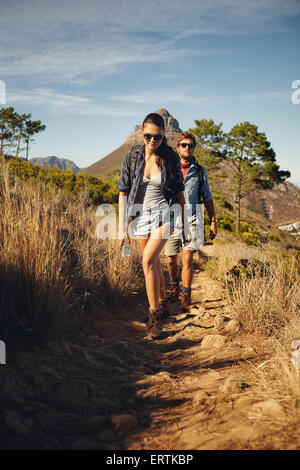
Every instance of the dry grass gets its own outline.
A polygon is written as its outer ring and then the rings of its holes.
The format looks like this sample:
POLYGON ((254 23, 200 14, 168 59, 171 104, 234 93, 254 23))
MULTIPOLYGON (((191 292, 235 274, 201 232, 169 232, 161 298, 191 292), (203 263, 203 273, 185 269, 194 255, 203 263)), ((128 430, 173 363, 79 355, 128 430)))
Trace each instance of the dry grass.
POLYGON ((262 248, 249 247, 240 243, 218 246, 218 262, 214 264, 215 276, 223 282, 227 299, 228 310, 232 316, 242 323, 245 330, 268 336, 280 329, 290 320, 296 318, 300 312, 300 300, 298 266, 295 258, 285 258, 273 252, 266 247, 262 248))
POLYGON ((256 424, 263 421, 278 431, 282 439, 287 438, 285 429, 289 429, 289 435, 287 441, 300 442, 299 435, 300 385, 300 364, 295 363, 292 359, 292 342, 300 339, 300 315, 299 264, 293 256, 286 256, 274 251, 270 246, 256 247, 250 247, 238 242, 229 244, 217 245, 217 261, 211 267, 216 277, 223 282, 228 314, 242 322, 244 333, 251 334, 254 342, 259 342, 258 350, 263 351, 263 359, 254 363, 249 362, 244 369, 243 379, 249 386, 244 394, 248 396, 255 402, 274 399, 281 406, 284 413, 272 416, 255 411, 249 413, 249 417, 253 419, 256 424))
POLYGON ((1 285, 0 300, 0 317, 1 339, 10 340, 41 338, 57 333, 62 328, 66 330, 76 323, 80 315, 109 300, 109 304, 123 300, 131 290, 141 287, 142 281, 139 275, 139 254, 135 245, 132 246, 132 254, 129 260, 123 260, 115 240, 100 240, 96 234, 97 217, 95 208, 90 207, 84 194, 79 197, 75 204, 63 193, 40 184, 30 184, 16 178, 12 180, 8 171, 8 166, 4 162, 1 166, 0 177, 0 203, 2 207, 0 222, 0 281, 1 285))
POLYGON ((290 435, 294 434, 298 438, 300 411, 300 363, 295 363, 292 359, 292 344, 294 340, 300 340, 300 319, 295 319, 285 326, 280 332, 277 337, 272 337, 268 342, 269 352, 270 350, 269 358, 265 360, 258 365, 249 365, 247 369, 245 379, 250 386, 248 395, 252 397, 254 401, 274 400, 281 405, 285 415, 274 417, 259 415, 259 420, 267 420, 281 426, 287 425, 291 426, 290 431, 290 435))

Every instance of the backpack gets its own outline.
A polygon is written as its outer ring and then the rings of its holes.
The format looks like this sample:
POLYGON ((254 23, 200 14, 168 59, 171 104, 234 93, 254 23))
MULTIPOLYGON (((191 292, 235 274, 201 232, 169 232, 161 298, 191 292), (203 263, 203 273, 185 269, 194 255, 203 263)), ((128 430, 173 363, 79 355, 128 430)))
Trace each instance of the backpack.
MULTIPOLYGON (((140 149, 140 145, 135 145, 131 150, 130 154, 129 171, 130 185, 132 185, 133 179, 134 173, 135 175, 135 170, 137 158, 139 154, 140 149)), ((199 183, 198 188, 199 203, 201 204, 203 203, 202 190, 202 185, 204 180, 203 175, 203 170, 201 165, 197 162, 194 157, 193 162, 195 165, 199 183)), ((166 160, 166 171, 168 186, 171 187, 174 179, 173 169, 169 157, 166 160)))

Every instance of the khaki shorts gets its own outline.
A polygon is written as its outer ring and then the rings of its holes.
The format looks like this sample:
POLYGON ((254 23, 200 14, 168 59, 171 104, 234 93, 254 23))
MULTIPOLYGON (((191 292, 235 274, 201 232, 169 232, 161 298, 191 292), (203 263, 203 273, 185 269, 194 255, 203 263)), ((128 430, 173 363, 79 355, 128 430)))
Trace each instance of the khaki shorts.
POLYGON ((169 238, 165 246, 165 256, 174 256, 180 253, 183 246, 187 249, 195 251, 200 249, 200 247, 204 245, 204 224, 200 223, 194 223, 189 227, 192 238, 191 241, 183 245, 183 241, 180 230, 175 229, 171 236, 169 238))

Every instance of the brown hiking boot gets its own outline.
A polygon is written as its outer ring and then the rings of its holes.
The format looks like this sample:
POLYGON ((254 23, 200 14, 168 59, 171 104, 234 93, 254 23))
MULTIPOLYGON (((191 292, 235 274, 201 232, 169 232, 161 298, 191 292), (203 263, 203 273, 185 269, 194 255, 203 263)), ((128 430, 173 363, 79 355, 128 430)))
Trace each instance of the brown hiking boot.
POLYGON ((166 299, 159 301, 159 307, 161 314, 161 319, 166 319, 170 314, 169 307, 169 303, 167 299, 166 299))
POLYGON ((184 312, 188 312, 191 307, 191 294, 189 293, 182 293, 181 296, 181 301, 182 311, 184 312))
POLYGON ((149 319, 147 324, 148 332, 148 336, 152 337, 152 339, 156 339, 157 338, 162 334, 161 321, 161 312, 159 308, 157 309, 153 309, 149 308, 149 319))
POLYGON ((170 282, 170 291, 168 299, 171 303, 178 303, 178 301, 180 289, 179 283, 174 282, 170 282))

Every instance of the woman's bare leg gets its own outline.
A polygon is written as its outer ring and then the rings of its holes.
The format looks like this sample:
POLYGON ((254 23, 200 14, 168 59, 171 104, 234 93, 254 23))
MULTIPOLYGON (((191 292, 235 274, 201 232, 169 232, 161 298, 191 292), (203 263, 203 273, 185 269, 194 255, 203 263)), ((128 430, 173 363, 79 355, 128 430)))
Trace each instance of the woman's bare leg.
POLYGON ((162 299, 162 294, 165 295, 164 286, 164 280, 161 271, 159 255, 168 238, 162 238, 165 234, 165 225, 152 231, 150 238, 146 239, 138 238, 138 242, 143 255, 143 268, 145 276, 146 288, 149 304, 151 309, 157 309, 159 305, 159 300, 162 299))

